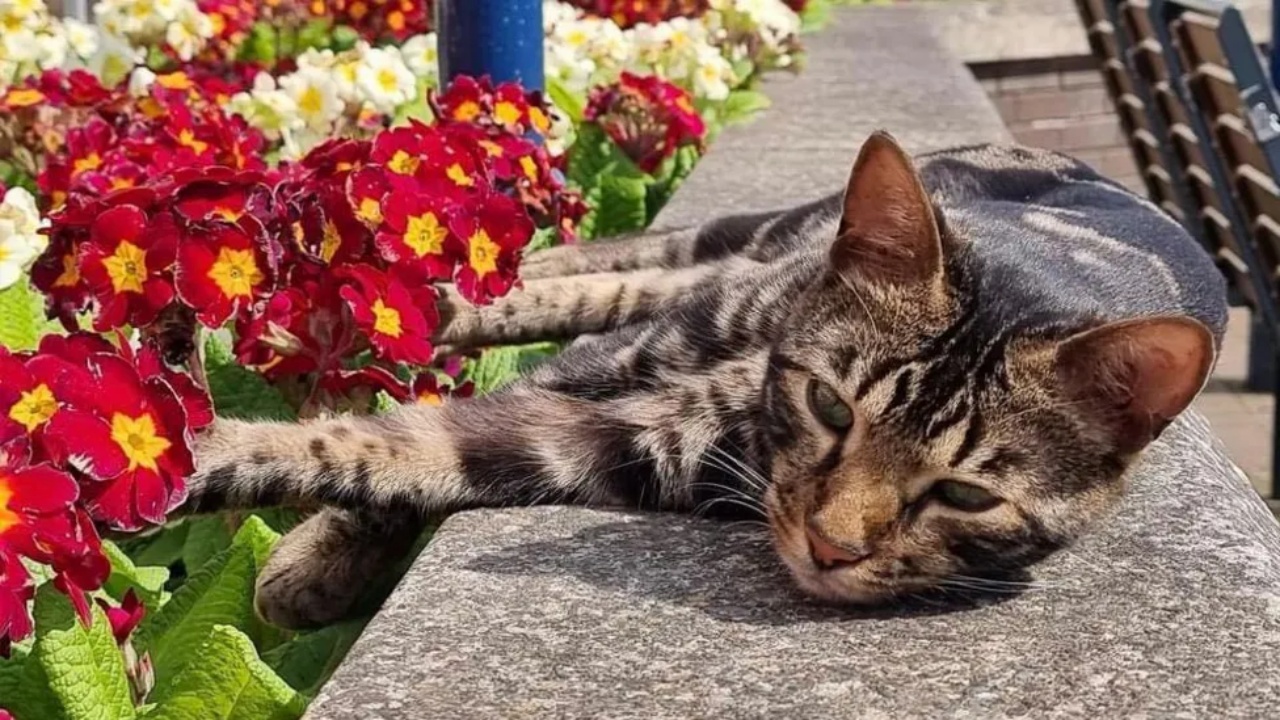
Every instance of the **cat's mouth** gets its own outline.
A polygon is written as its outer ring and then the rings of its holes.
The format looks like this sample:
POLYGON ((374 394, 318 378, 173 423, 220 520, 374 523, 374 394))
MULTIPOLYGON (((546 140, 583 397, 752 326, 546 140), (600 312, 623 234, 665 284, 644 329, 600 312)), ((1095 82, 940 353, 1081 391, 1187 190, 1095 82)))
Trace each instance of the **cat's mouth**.
POLYGON ((764 499, 776 551, 802 590, 824 601, 858 605, 879 605, 914 588, 904 588, 901 582, 890 582, 877 573, 886 564, 885 559, 873 554, 840 562, 830 562, 820 544, 823 540, 814 537, 807 530, 801 517, 793 517, 781 508, 771 488, 764 499))

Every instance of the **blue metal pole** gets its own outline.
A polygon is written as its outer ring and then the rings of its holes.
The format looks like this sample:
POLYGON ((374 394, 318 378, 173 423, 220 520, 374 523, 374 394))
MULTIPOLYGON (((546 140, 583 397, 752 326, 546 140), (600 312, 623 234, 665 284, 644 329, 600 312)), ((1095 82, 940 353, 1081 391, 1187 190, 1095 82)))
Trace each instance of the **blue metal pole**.
POLYGON ((1269 64, 1271 79, 1273 86, 1280 86, 1280 0, 1272 0, 1271 17, 1272 22, 1271 31, 1269 64))
POLYGON ((544 74, 542 0, 437 0, 436 6, 441 80, 445 84, 458 75, 482 76, 487 75, 496 83, 517 80, 528 90, 544 90, 544 74))

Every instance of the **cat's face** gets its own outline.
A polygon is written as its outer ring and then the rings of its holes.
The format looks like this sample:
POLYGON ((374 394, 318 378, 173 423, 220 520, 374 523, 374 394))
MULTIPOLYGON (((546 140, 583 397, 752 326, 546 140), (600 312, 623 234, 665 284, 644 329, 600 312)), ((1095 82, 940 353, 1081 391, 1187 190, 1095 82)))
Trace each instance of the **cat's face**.
POLYGON ((1042 330, 1033 337, 983 325, 974 296, 966 291, 962 241, 943 231, 905 155, 884 135, 868 141, 852 177, 840 237, 833 246, 831 271, 800 301, 775 352, 765 393, 772 482, 766 501, 778 551, 802 587, 826 599, 867 603, 926 588, 974 586, 971 578, 1026 567, 1068 543, 1121 496, 1125 472, 1142 450, 1200 389, 1213 361, 1212 339, 1205 327, 1187 318, 1158 318, 1042 330))

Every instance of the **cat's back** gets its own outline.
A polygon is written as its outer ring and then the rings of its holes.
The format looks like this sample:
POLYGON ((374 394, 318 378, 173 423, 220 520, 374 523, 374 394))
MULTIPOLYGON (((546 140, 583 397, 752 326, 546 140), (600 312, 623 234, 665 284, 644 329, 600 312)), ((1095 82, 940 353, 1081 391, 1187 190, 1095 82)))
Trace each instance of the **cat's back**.
POLYGON ((922 179, 944 211, 951 229, 971 241, 984 305, 1008 323, 1033 315, 1094 316, 1110 319, 1159 314, 1188 314, 1208 324, 1220 341, 1226 322, 1225 280, 1206 252, 1179 224, 1146 200, 1103 178, 1083 163, 1050 151, 1016 147, 974 146, 919 157, 922 179))

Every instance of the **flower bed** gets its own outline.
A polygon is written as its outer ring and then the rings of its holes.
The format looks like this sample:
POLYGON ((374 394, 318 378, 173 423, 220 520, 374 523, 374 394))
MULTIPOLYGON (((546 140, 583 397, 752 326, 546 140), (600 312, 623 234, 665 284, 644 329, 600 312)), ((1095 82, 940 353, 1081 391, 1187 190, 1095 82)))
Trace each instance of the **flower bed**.
POLYGON ((520 259, 533 249, 640 229, 652 221, 721 126, 748 118, 767 103, 752 87, 762 72, 796 66, 800 18, 778 0, 653 3, 659 14, 622 18, 604 4, 546 4, 548 92, 464 77, 438 88, 434 39, 423 0, 326 3, 104 0, 96 6, 97 28, 52 18, 37 1, 0 4, 0 77, 15 78, 0 94, 0 609, 0 718, 161 717, 296 718, 363 625, 359 621, 296 635, 266 626, 252 613, 252 582, 276 538, 298 520, 290 511, 165 521, 183 503, 194 437, 218 416, 293 419, 334 412, 377 413, 403 402, 435 403, 496 388, 557 349, 550 345, 492 348, 470 356, 443 356, 432 346, 438 284, 451 281, 471 303, 485 304, 518 286, 520 259))

